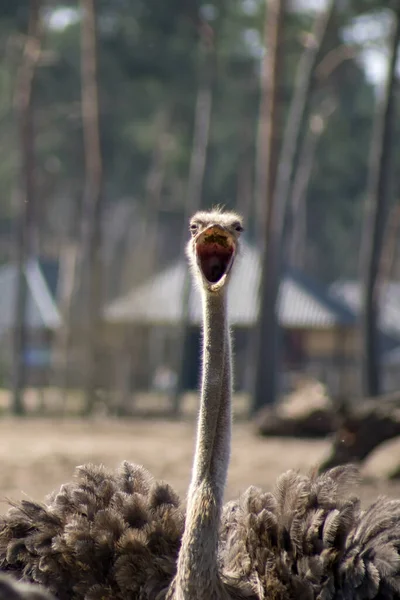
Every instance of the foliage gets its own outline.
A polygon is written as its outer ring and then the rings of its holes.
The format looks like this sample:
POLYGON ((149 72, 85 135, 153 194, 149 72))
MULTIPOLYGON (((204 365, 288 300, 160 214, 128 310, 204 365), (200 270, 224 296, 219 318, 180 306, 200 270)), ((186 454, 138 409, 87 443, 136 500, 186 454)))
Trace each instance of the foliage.
MULTIPOLYGON (((162 3, 151 0, 102 0, 96 3, 99 34, 99 58, 101 101, 101 134, 104 159, 106 202, 111 204, 123 199, 136 204, 139 214, 144 214, 147 181, 158 136, 157 116, 163 107, 169 114, 166 171, 162 189, 162 209, 175 229, 171 237, 178 250, 192 140, 194 106, 198 87, 204 75, 200 45, 208 43, 213 53, 213 113, 203 198, 204 206, 221 202, 233 207, 237 203, 240 166, 245 162, 254 170, 258 105, 259 101, 258 77, 262 48, 264 3, 259 0, 188 1, 178 0, 162 3)), ((339 65, 319 89, 319 98, 333 97, 337 105, 319 145, 308 196, 309 269, 326 279, 355 274, 360 220, 366 180, 367 153, 374 103, 374 92, 357 60, 348 58, 339 65)), ((37 172, 40 202, 40 235, 55 240, 68 229, 67 220, 79 215, 83 176, 82 128, 80 110, 80 35, 79 12, 76 2, 44 2, 43 58, 35 81, 37 172), (56 27, 54 16, 67 8, 77 16, 63 27, 56 27)), ((0 218, 14 213, 12 198, 18 189, 18 140, 12 100, 20 49, 17 38, 26 30, 26 2, 3 3, 0 9, 0 47, 10 49, 0 65, 0 83, 2 91, 0 102, 0 179, 2 194, 0 218)), ((296 64, 312 22, 311 14, 290 12, 287 20, 285 58, 286 77, 282 92, 282 102, 288 107, 296 64)), ((376 0, 359 0, 340 13, 327 52, 342 44, 341 33, 357 15, 375 12, 385 4, 376 0)))

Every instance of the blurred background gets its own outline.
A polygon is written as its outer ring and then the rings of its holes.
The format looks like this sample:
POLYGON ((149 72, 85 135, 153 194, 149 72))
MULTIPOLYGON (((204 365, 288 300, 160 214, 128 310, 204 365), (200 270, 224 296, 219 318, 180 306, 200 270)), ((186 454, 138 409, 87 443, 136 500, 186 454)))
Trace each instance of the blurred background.
MULTIPOLYGON (((1 486, 14 492, 29 484, 37 457, 40 473, 50 469, 50 483, 83 459, 114 460, 143 452, 143 464, 152 463, 142 441, 150 438, 157 472, 185 481, 176 464, 190 464, 193 417, 197 411, 201 342, 201 310, 199 294, 192 286, 184 253, 191 213, 217 205, 241 212, 245 222, 241 253, 228 294, 235 352, 237 434, 264 465, 267 443, 254 435, 334 437, 333 463, 349 458, 363 459, 381 442, 399 435, 400 374, 399 191, 398 47, 400 36, 400 2, 384 0, 169 0, 99 0, 95 1, 15 0, 0 6, 0 399, 2 447, 12 465, 1 486), (158 462, 170 437, 183 439, 171 464, 158 462), (23 422, 8 415, 42 417, 23 422), (35 456, 26 464, 26 443, 35 456)), ((278 437, 269 447, 292 460, 295 447, 298 467, 322 461, 328 441, 299 442, 278 437)), ((241 482, 240 459, 233 459, 233 474, 241 482)))

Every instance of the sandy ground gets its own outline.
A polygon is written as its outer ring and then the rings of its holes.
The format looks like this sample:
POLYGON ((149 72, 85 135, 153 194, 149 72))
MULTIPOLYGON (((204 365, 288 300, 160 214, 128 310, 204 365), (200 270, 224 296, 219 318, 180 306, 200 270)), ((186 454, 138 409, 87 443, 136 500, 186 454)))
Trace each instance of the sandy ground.
MULTIPOLYGON (((41 500, 51 491, 72 478, 74 466, 89 462, 101 463, 114 468, 124 459, 144 465, 157 477, 168 481, 183 498, 188 484, 192 459, 195 425, 193 419, 188 422, 174 422, 158 420, 123 420, 96 419, 92 421, 37 419, 16 420, 5 416, 0 422, 0 481, 1 511, 6 509, 5 498, 15 498, 28 497, 41 500)), ((264 439, 255 437, 249 423, 237 422, 234 427, 232 456, 226 498, 231 498, 243 491, 251 484, 267 489, 272 488, 277 475, 290 468, 306 471, 317 464, 328 452, 329 442, 292 439, 264 439)), ((400 498, 400 483, 389 483, 384 476, 400 463, 400 438, 387 444, 374 453, 362 469, 364 480, 360 487, 360 494, 365 501, 374 499, 380 493, 400 498)))

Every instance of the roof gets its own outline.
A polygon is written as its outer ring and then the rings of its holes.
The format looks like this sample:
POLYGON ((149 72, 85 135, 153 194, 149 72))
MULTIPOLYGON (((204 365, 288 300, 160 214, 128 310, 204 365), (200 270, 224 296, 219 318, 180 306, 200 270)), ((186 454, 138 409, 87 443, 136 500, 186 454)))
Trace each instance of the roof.
MULTIPOLYGON (((25 275, 28 289, 27 306, 27 316, 26 321, 29 328, 34 329, 43 327, 52 329, 58 327, 60 323, 60 317, 53 294, 46 279, 44 272, 46 271, 38 260, 34 259, 27 262, 25 269, 25 275)), ((15 316, 16 290, 17 280, 17 269, 15 265, 7 264, 0 268, 0 335, 9 329, 13 327, 15 316)), ((54 273, 51 268, 50 263, 47 263, 47 276, 50 277, 50 272, 54 273)))
MULTIPOLYGON (((158 324, 176 324, 180 320, 185 277, 189 277, 187 263, 181 259, 168 268, 156 275, 144 284, 106 306, 105 315, 106 321, 117 323, 136 322, 158 324)), ((278 300, 280 322, 283 326, 292 328, 329 327, 336 325, 348 325, 354 322, 354 315, 341 301, 331 295, 326 289, 299 272, 289 270, 280 284, 278 300)), ((250 326, 256 322, 258 313, 258 290, 260 278, 260 256, 256 249, 244 243, 241 254, 233 272, 228 294, 230 321, 233 325, 250 326)), ((194 323, 199 324, 202 318, 200 293, 191 281, 189 308, 190 319, 194 323)))
POLYGON ((400 363, 400 347, 396 346, 395 348, 390 349, 386 352, 384 354, 383 359, 385 366, 389 367, 392 366, 397 367, 400 363))
MULTIPOLYGON (((380 302, 379 327, 381 331, 388 335, 400 338, 400 283, 394 282, 390 282, 382 287, 380 302)), ((348 280, 339 280, 330 286, 331 293, 338 299, 345 303, 356 315, 360 314, 362 298, 362 288, 360 282, 348 280)))
POLYGON ((57 298, 57 291, 59 275, 59 263, 56 261, 48 260, 44 260, 40 259, 37 263, 44 278, 45 282, 52 297, 55 299, 57 298))

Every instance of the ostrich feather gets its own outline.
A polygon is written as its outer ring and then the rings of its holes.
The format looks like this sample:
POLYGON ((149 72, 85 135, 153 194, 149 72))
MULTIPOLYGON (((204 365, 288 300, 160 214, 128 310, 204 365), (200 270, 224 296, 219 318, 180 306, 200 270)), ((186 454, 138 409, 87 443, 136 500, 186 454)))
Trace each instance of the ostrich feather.
POLYGON ((23 501, 14 504, 5 516, 0 518, 0 568, 19 578, 33 581, 42 584, 60 599, 81 598, 109 598, 120 599, 137 598, 139 589, 146 588, 148 597, 155 597, 168 587, 174 575, 184 522, 184 515, 177 496, 168 485, 156 482, 144 468, 124 462, 116 473, 91 465, 77 468, 74 480, 49 497, 46 504, 23 501))
MULTIPOLYGON (((380 498, 366 510, 361 510, 358 499, 351 495, 357 475, 355 469, 350 466, 335 469, 318 476, 287 472, 278 479, 274 492, 265 492, 252 486, 238 499, 223 506, 219 541, 218 564, 222 582, 228 598, 247 598, 251 600, 367 600, 400 600, 400 501, 380 498)), ((14 504, 0 520, 0 568, 16 578, 41 584, 61 600, 122 600, 145 599, 163 600, 175 575, 185 516, 178 497, 167 484, 155 481, 145 469, 125 462, 115 473, 92 465, 77 468, 74 479, 48 498, 45 505, 25 500, 14 504)))

